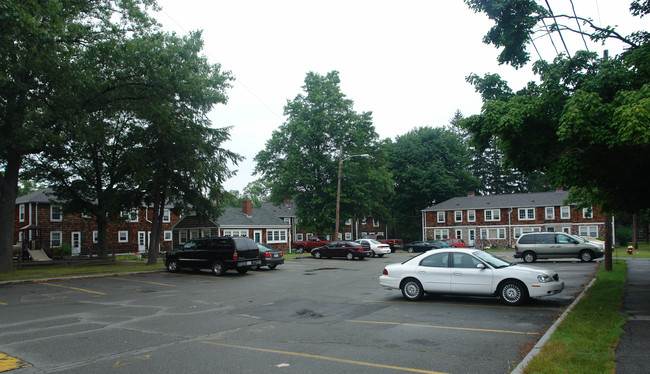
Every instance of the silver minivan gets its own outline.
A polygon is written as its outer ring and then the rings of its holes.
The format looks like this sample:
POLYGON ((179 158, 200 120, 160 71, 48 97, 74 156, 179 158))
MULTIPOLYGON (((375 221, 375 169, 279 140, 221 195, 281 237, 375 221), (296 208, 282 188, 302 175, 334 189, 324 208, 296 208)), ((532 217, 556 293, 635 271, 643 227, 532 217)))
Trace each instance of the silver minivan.
POLYGON ((585 263, 604 256, 604 252, 602 246, 596 243, 587 240, 580 237, 565 233, 545 232, 537 232, 524 234, 517 240, 514 257, 523 259, 523 261, 528 263, 536 261, 537 259, 556 258, 578 258, 585 263))

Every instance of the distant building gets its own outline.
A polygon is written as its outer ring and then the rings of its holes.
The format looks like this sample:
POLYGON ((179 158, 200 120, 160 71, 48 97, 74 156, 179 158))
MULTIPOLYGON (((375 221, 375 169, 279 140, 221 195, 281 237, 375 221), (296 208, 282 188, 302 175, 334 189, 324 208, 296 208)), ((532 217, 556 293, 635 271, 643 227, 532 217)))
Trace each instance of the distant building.
POLYGON ((453 198, 422 210, 423 240, 436 240, 448 238, 459 238, 471 246, 489 244, 501 247, 511 247, 523 233, 548 231, 563 232, 584 236, 603 237, 605 230, 604 216, 598 207, 593 207, 576 210, 574 205, 565 205, 568 195, 567 191, 557 190, 552 192, 530 193, 478 196, 471 192, 466 196, 453 198))

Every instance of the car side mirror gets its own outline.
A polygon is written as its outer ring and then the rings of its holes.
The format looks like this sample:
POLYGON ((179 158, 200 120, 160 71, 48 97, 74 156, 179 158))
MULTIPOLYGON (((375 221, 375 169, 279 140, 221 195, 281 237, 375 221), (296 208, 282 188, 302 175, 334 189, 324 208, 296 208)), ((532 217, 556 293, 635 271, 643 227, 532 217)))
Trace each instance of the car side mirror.
POLYGON ((475 267, 482 270, 486 268, 484 264, 480 263, 475 267))

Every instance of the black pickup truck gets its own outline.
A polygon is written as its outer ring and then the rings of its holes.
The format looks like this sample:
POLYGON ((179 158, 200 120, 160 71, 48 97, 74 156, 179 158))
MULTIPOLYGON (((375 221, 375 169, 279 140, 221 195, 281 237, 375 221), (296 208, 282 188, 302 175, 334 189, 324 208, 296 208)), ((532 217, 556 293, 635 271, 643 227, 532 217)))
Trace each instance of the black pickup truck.
POLYGON ((218 276, 223 275, 228 269, 235 269, 240 273, 245 273, 253 267, 261 265, 261 261, 259 258, 259 250, 256 244, 252 239, 244 237, 210 237, 190 240, 181 247, 170 251, 165 254, 165 266, 169 272, 178 272, 181 268, 202 269, 211 269, 214 274, 218 276))

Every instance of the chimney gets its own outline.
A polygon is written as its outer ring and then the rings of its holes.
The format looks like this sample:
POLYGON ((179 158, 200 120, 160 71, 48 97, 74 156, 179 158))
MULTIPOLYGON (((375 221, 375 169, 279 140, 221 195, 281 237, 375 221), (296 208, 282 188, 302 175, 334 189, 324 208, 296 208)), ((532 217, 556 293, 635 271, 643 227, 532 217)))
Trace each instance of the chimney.
POLYGON ((247 199, 242 201, 242 209, 243 213, 247 215, 248 217, 252 217, 252 201, 249 199, 247 199))
POLYGON ((475 196, 475 191, 468 191, 467 194, 467 196, 475 196))
POLYGON ((289 199, 285 199, 285 204, 288 206, 292 205, 291 204, 291 200, 289 199))
POLYGON ((557 192, 563 192, 563 187, 556 187, 555 190, 557 192))

